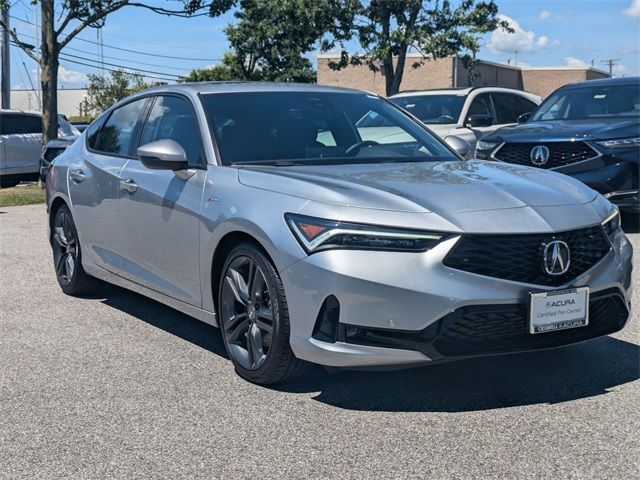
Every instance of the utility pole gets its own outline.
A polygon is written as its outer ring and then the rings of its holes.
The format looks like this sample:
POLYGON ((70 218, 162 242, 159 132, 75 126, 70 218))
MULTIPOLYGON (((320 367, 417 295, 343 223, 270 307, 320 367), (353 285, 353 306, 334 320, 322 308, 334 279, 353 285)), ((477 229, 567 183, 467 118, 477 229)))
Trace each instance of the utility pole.
POLYGON ((518 52, 517 48, 514 52, 514 66, 517 66, 518 60, 518 52))
POLYGON ((9 6, 7 2, 1 13, 4 26, 2 34, 1 83, 1 88, 2 94, 1 105, 3 109, 10 109, 11 107, 10 61, 9 24, 9 6))
POLYGON ((604 63, 608 65, 609 69, 609 77, 612 77, 613 75, 613 67, 621 60, 619 59, 608 59, 601 62, 604 63))

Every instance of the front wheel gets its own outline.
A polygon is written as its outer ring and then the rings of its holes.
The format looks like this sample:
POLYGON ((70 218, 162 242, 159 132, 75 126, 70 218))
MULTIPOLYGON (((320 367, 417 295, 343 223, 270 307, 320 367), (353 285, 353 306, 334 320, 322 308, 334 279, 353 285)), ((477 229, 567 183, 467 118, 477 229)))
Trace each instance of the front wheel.
POLYGON ((289 320, 287 304, 283 285, 277 272, 267 257, 252 244, 242 244, 232 250, 229 254, 223 267, 218 290, 219 320, 226 349, 239 375, 252 382, 260 384, 272 384, 284 382, 300 374, 303 370, 306 364, 294 356, 289 343, 289 320))

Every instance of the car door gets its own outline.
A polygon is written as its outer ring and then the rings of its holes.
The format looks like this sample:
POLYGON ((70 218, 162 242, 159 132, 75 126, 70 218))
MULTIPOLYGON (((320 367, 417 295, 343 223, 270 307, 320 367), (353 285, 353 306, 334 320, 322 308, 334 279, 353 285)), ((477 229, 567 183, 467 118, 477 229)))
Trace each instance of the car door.
POLYGON ((503 92, 494 92, 491 94, 496 116, 496 124, 492 126, 491 130, 493 131, 505 126, 516 124, 520 115, 532 112, 536 107, 535 103, 520 95, 503 92))
POLYGON ((454 134, 463 138, 469 142, 473 147, 476 141, 494 130, 494 126, 496 122, 496 117, 490 93, 481 93, 469 97, 468 104, 463 110, 463 115, 464 121, 463 128, 454 134), (488 126, 471 126, 469 123, 469 118, 474 115, 485 115, 491 117, 492 121, 492 125, 488 126))
POLYGON ((40 115, 21 113, 4 113, 2 119, 3 129, 2 141, 4 148, 4 174, 20 174, 37 173, 39 170, 39 159, 42 146, 42 119, 40 115))
POLYGON ((199 216, 206 173, 206 166, 199 126, 190 99, 175 95, 159 95, 153 101, 141 138, 140 145, 164 139, 174 140, 185 150, 190 170, 178 172, 146 168, 138 159, 131 159, 122 171, 120 181, 122 185, 119 202, 119 224, 120 236, 123 241, 121 275, 140 284, 177 299, 196 306, 201 305, 199 251, 199 216))
POLYGON ((120 248, 120 239, 118 235, 118 202, 120 187, 120 174, 135 148, 142 126, 141 120, 149 99, 143 98, 124 104, 92 124, 86 135, 86 143, 78 148, 78 154, 72 156, 68 168, 68 183, 74 218, 83 248, 84 261, 89 261, 107 270, 117 273, 121 265, 120 248))

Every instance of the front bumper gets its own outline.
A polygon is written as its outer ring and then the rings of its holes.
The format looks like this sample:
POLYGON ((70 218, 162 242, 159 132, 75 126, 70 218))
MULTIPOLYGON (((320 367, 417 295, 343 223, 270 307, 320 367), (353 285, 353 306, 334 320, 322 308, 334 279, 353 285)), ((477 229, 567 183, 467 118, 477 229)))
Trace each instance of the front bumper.
POLYGON ((290 340, 293 351, 299 358, 320 364, 339 367, 365 367, 414 365, 456 358, 548 348, 569 344, 612 333, 623 328, 628 320, 631 294, 632 248, 621 230, 613 240, 613 248, 597 265, 562 287, 544 287, 499 279, 466 272, 444 266, 443 261, 459 237, 449 239, 426 253, 379 252, 347 250, 329 250, 310 255, 281 272, 287 295, 291 321, 290 340), (530 292, 575 287, 590 286, 592 304, 589 327, 532 336, 527 333, 528 305, 530 292), (318 334, 318 321, 325 313, 328 298, 334 298, 339 306, 337 338, 329 339, 318 334))

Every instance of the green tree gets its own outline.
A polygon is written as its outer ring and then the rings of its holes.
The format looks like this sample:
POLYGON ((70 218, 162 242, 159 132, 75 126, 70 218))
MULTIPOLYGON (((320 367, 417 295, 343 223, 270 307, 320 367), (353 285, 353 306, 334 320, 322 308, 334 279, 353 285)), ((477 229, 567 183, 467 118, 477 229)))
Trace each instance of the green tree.
POLYGON ((99 114, 120 100, 131 94, 149 87, 143 80, 142 76, 136 74, 132 74, 121 70, 111 72, 109 75, 103 75, 88 74, 88 79, 87 96, 82 103, 82 111, 87 115, 97 115, 99 114))
POLYGON ((231 49, 220 64, 210 68, 192 72, 186 79, 225 80, 229 79, 250 80, 312 82, 316 80, 316 73, 311 62, 305 55, 315 49, 321 39, 328 35, 335 41, 344 41, 350 33, 352 19, 358 5, 357 0, 238 0, 233 3, 238 7, 234 15, 236 21, 228 26, 225 30, 231 49))
POLYGON ((222 60, 219 64, 192 70, 189 74, 180 79, 181 82, 224 81, 245 80, 244 73, 238 66, 236 62, 236 57, 230 52, 226 52, 222 60))
POLYGON ((420 68, 428 59, 436 59, 454 55, 459 55, 465 66, 473 66, 473 53, 479 49, 479 40, 482 35, 500 28, 512 31, 507 22, 497 18, 498 8, 494 1, 462 0, 452 6, 449 0, 372 0, 360 4, 351 26, 352 35, 357 38, 364 53, 349 55, 340 41, 331 38, 323 41, 322 49, 326 51, 339 44, 343 47, 340 60, 329 64, 330 68, 339 69, 352 65, 366 65, 374 72, 382 71, 385 78, 387 95, 396 94, 400 89, 407 58, 407 54, 410 50, 420 53, 422 58, 412 64, 412 68, 420 68))
MULTIPOLYGON (((236 0, 151 0, 147 1, 113 0, 63 0, 56 2, 52 0, 29 0, 32 5, 40 4, 41 16, 41 46, 32 46, 22 40, 15 30, 10 30, 11 40, 31 58, 39 64, 41 71, 41 78, 43 113, 43 138, 44 142, 57 137, 57 100, 59 56, 63 49, 82 31, 88 27, 102 27, 108 14, 127 6, 133 6, 146 9, 159 14, 187 17, 207 15, 217 16, 231 8, 236 0)), ((0 8, 8 8, 10 0, 0 0, 0 8)), ((6 28, 1 19, 0 26, 6 28)))

